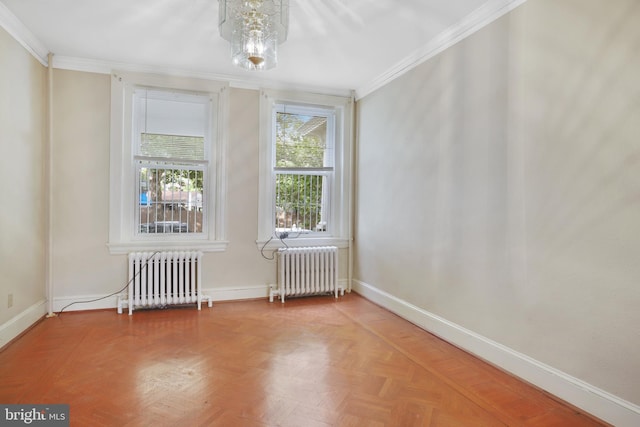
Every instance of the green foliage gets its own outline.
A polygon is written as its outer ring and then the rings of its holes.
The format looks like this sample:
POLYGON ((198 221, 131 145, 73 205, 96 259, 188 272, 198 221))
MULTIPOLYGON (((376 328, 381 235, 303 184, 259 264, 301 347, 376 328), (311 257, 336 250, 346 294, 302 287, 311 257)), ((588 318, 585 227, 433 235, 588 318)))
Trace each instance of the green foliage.
POLYGON ((276 176, 276 206, 277 210, 276 227, 290 228, 294 223, 299 228, 313 230, 318 222, 322 220, 321 216, 322 208, 322 192, 324 176, 320 175, 302 175, 286 173, 278 173, 276 176))

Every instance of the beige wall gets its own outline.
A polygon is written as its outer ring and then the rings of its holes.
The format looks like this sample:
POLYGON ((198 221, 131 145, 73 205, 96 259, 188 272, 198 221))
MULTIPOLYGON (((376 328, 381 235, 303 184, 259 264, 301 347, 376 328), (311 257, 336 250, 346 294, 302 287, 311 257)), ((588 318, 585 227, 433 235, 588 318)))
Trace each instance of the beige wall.
POLYGON ((640 283, 640 102, 640 56, 640 3, 634 0, 607 2, 596 0, 531 0, 477 33, 359 101, 355 278, 405 301, 636 404, 640 404, 640 283))
POLYGON ((126 283, 126 257, 111 256, 106 245, 108 237, 109 181, 110 79, 110 75, 53 70, 53 167, 51 179, 53 183, 52 230, 53 249, 52 262, 54 300, 67 297, 71 299, 59 302, 56 307, 79 299, 77 297, 105 295, 116 291, 126 283))
MULTIPOLYGON (((46 186, 44 172, 46 149, 45 109, 46 105, 46 69, 9 35, 0 28, 0 230, 0 326, 29 308, 45 300, 45 296, 46 194, 46 186), (13 295, 13 306, 8 308, 9 293, 13 295)), ((2 334, 0 334, 0 346, 4 344, 2 334)))
MULTIPOLYGON (((108 225, 110 94, 110 76, 106 75, 55 69, 54 74, 54 168, 52 176, 55 184, 53 215, 53 253, 54 297, 58 308, 83 296, 102 296, 116 291, 125 285, 127 280, 126 255, 110 255, 107 247, 108 225)), ((252 90, 230 89, 230 114, 227 169, 227 220, 226 237, 230 243, 226 251, 205 253, 203 267, 204 289, 213 291, 215 299, 240 298, 256 294, 267 297, 266 285, 275 281, 275 262, 264 260, 256 246, 258 189, 258 92, 252 90)), ((74 305, 73 309, 94 308, 99 306, 113 307, 114 298, 90 305, 74 305)))
MULTIPOLYGON (((231 89, 229 104, 229 130, 227 168, 227 181, 226 238, 230 242, 226 252, 206 254, 203 275, 209 288, 226 288, 241 289, 265 286, 269 283, 274 283, 276 277, 275 262, 264 260, 256 246, 257 230, 258 191, 259 125, 259 92, 254 90, 231 89)), ((221 295, 223 299, 229 298, 221 295)))

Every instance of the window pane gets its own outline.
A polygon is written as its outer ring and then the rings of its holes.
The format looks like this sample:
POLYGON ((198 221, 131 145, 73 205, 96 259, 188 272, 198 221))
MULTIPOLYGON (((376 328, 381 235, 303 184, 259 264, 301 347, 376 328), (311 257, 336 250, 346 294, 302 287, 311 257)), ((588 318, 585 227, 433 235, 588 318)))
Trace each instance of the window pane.
POLYGON ((314 168, 332 166, 332 156, 327 141, 327 117, 315 116, 277 112, 276 117, 276 150, 275 167, 314 168))
POLYGON ((196 168, 183 168, 151 166, 147 164, 140 164, 139 171, 140 193, 138 210, 139 228, 140 233, 202 233, 202 219, 204 170, 196 168))
POLYGON ((302 232, 326 231, 327 224, 325 220, 326 214, 323 204, 325 193, 324 189, 327 184, 327 177, 321 174, 276 173, 276 221, 275 228, 282 231, 287 230, 302 232))
POLYGON ((136 154, 142 156, 178 158, 188 160, 205 160, 205 136, 208 132, 209 96, 190 93, 156 90, 145 88, 136 88, 134 95, 134 139, 137 143, 136 154))

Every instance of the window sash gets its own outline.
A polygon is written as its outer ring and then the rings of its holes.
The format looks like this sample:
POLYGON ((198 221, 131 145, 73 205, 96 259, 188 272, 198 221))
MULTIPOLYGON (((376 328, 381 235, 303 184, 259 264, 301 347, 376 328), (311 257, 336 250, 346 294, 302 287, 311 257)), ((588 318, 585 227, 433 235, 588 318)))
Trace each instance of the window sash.
MULTIPOLYGON (((335 110, 332 107, 301 105, 293 103, 278 103, 273 106, 272 117, 272 138, 271 142, 272 150, 272 167, 279 169, 276 165, 277 157, 276 153, 278 144, 278 137, 276 133, 278 127, 277 123, 279 114, 291 115, 295 115, 303 117, 324 118, 326 122, 325 144, 323 148, 323 168, 333 168, 335 164, 338 153, 335 152, 336 124, 335 110)), ((291 169, 316 169, 310 167, 296 166, 291 169)), ((280 169, 286 169, 281 167, 280 169)))
POLYGON ((335 155, 335 116, 332 108, 304 106, 284 103, 275 105, 272 113, 273 131, 271 143, 272 147, 273 193, 273 225, 276 235, 283 231, 301 234, 328 235, 331 227, 330 203, 333 190, 335 155), (278 139, 276 133, 277 121, 280 114, 287 114, 326 119, 326 133, 324 137, 322 167, 306 167, 302 166, 286 167, 276 167, 276 152, 278 145, 278 139))
POLYGON ((276 232, 289 231, 305 234, 314 233, 329 233, 330 204, 333 175, 330 171, 323 171, 317 172, 307 171, 293 172, 289 171, 285 173, 277 172, 274 178, 274 201, 275 219, 274 226, 276 232))
POLYGON ((212 131, 210 117, 213 107, 211 95, 198 92, 142 86, 135 86, 133 93, 133 128, 134 154, 143 156, 143 140, 146 135, 161 135, 179 138, 204 138, 202 149, 203 160, 208 160, 210 156, 209 149, 209 139, 212 131), (148 102, 160 101, 165 103, 165 112, 159 116, 152 113, 149 117, 148 102), (163 120, 162 115, 176 115, 180 118, 176 121, 170 121, 171 125, 166 124, 167 120, 163 120), (189 112, 196 115, 191 117, 190 114, 177 106, 184 105, 188 111, 190 106, 195 106, 196 110, 189 112), (171 108, 167 111, 167 104, 175 103, 175 109, 171 108), (198 110, 199 105, 203 110, 198 110))
POLYGON ((206 191, 206 170, 209 164, 208 153, 208 135, 211 100, 207 94, 139 86, 134 89, 133 129, 135 174, 137 188, 134 213, 135 236, 145 239, 160 235, 179 235, 202 236, 206 226, 207 211, 203 198, 206 191), (172 118, 175 122, 163 120, 164 115, 172 118), (143 150, 145 143, 151 144, 143 150), (191 157, 195 153, 201 153, 195 157, 191 157))
POLYGON ((311 168, 284 167, 274 167, 274 171, 281 173, 287 172, 303 174, 314 174, 320 172, 333 172, 335 168, 331 167, 311 168))
POLYGON ((207 162, 197 161, 181 161, 181 165, 164 160, 160 161, 147 159, 138 159, 136 163, 137 195, 135 202, 135 236, 144 237, 162 235, 179 235, 184 234, 192 236, 205 235, 207 227, 206 214, 207 174, 207 162))

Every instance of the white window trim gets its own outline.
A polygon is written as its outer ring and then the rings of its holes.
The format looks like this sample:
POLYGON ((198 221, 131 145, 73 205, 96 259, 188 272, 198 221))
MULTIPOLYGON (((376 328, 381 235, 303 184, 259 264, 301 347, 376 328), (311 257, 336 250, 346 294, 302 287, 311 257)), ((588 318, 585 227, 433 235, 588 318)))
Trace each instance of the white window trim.
POLYGON ((122 254, 134 251, 198 249, 204 251, 225 251, 228 245, 225 234, 226 171, 228 99, 228 83, 199 79, 130 72, 113 72, 111 78, 111 126, 110 149, 109 236, 108 247, 111 254, 122 254), (197 236, 189 235, 164 235, 159 239, 138 239, 135 232, 135 203, 137 199, 132 162, 132 91, 137 86, 157 87, 161 89, 190 91, 210 94, 214 102, 211 120, 215 134, 212 139, 210 149, 210 173, 206 197, 211 208, 206 211, 208 226, 206 232, 197 236))
POLYGON ((275 222, 273 157, 275 153, 273 146, 273 112, 276 105, 289 103, 304 106, 323 108, 333 108, 335 112, 336 135, 334 144, 336 153, 333 191, 331 197, 331 235, 322 234, 311 237, 301 236, 285 239, 287 247, 331 245, 343 248, 349 247, 351 232, 350 208, 352 184, 351 153, 352 139, 352 119, 353 99, 348 97, 274 90, 262 90, 260 98, 259 182, 258 233, 256 244, 259 249, 273 250, 285 246, 281 241, 273 236, 273 231, 275 222))

